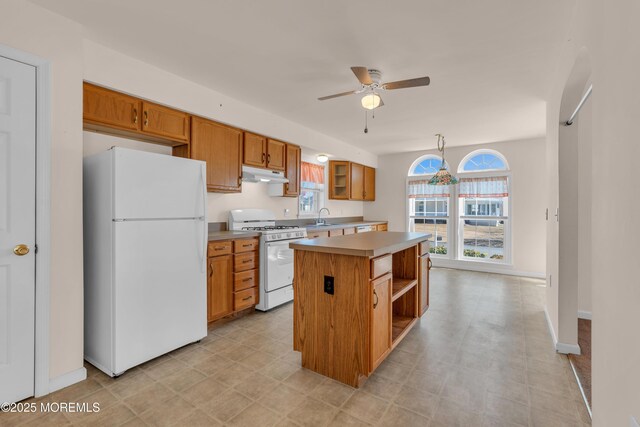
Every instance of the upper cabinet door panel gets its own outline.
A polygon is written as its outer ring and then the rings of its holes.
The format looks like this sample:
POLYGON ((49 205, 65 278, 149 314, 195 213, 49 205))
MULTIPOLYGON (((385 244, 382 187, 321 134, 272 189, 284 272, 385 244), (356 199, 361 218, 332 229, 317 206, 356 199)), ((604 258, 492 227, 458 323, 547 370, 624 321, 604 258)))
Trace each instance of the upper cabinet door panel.
POLYGON ((299 196, 300 192, 301 155, 301 151, 300 147, 288 144, 286 145, 286 167, 285 174, 289 181, 289 183, 284 184, 284 196, 294 197, 299 196))
POLYGON ((242 132, 235 128, 197 117, 192 117, 191 159, 207 161, 207 187, 209 191, 232 192, 239 192, 241 188, 242 139, 242 132))
POLYGON ((349 162, 345 161, 329 161, 329 199, 340 199, 344 200, 349 199, 350 179, 349 166, 349 162))
POLYGON ((356 163, 350 163, 350 200, 364 200, 364 166, 356 163))
POLYGON ((143 132, 178 141, 188 142, 190 134, 190 114, 159 105, 143 101, 143 107, 142 128, 143 132))
POLYGON ((83 84, 83 120, 119 128, 125 130, 131 130, 135 131, 140 130, 141 120, 141 110, 140 101, 135 98, 87 83, 83 84))
POLYGON ((244 132, 243 155, 243 163, 249 166, 260 167, 266 167, 267 163, 267 145, 266 138, 260 135, 255 134, 248 132, 244 132))
POLYGON ((271 139, 268 139, 267 160, 267 168, 275 170, 285 170, 286 148, 286 144, 283 142, 271 139))
POLYGON ((364 166, 364 201, 375 201, 375 168, 364 166))

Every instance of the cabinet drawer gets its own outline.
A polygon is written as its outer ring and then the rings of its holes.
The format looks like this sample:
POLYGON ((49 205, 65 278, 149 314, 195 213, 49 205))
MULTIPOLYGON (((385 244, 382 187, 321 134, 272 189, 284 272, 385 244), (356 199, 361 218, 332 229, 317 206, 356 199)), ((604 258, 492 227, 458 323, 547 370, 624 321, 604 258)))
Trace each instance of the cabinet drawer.
POLYGON ((253 251, 257 250, 259 244, 259 240, 255 238, 247 239, 236 240, 233 242, 234 246, 234 252, 237 253, 253 251))
POLYGON ((258 270, 256 269, 235 273, 234 274, 234 291, 237 292, 245 289, 254 287, 258 286, 258 270))
POLYGON ((237 272, 249 270, 254 269, 258 267, 258 258, 256 252, 245 252, 247 253, 234 254, 234 271, 237 272))
POLYGON ((356 232, 354 227, 351 227, 343 229, 343 234, 346 235, 355 234, 355 232, 356 232))
POLYGON ((392 271, 392 267, 393 263, 391 254, 386 254, 371 260, 371 279, 374 279, 392 271))
POLYGON ((257 304, 259 298, 258 289, 254 287, 237 292, 234 293, 234 311, 242 310, 243 309, 257 304))
POLYGON ((323 237, 329 237, 329 231, 311 231, 313 232, 308 232, 307 238, 312 239, 323 237))
POLYGON ((222 255, 231 254, 232 250, 232 241, 216 241, 208 243, 208 257, 222 255))
POLYGON ((429 253, 430 244, 429 241, 419 242, 419 255, 421 256, 426 254, 429 253))
POLYGON ((335 229, 333 230, 329 230, 329 237, 338 236, 339 236, 343 235, 343 229, 335 229))

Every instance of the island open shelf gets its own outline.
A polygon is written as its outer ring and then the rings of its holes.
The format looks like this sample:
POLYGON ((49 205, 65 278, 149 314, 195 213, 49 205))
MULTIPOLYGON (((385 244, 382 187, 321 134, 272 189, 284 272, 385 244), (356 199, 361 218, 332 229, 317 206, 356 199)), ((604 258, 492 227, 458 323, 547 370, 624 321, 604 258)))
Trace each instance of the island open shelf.
POLYGON ((369 232, 348 235, 297 241, 289 244, 294 250, 294 350, 301 352, 303 367, 358 388, 405 337, 422 315, 420 304, 422 297, 424 274, 420 272, 422 258, 428 251, 428 233, 369 232))

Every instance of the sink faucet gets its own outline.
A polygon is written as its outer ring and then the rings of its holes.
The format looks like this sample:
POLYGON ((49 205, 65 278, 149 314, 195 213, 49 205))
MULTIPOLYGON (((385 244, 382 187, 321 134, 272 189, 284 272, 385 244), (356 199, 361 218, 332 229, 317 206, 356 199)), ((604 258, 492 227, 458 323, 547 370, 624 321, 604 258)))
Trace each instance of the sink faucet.
POLYGON ((325 207, 325 208, 320 209, 318 213, 318 217, 316 222, 316 226, 317 225, 325 224, 326 222, 325 220, 321 219, 321 216, 322 212, 326 210, 328 216, 330 213, 329 209, 325 207))

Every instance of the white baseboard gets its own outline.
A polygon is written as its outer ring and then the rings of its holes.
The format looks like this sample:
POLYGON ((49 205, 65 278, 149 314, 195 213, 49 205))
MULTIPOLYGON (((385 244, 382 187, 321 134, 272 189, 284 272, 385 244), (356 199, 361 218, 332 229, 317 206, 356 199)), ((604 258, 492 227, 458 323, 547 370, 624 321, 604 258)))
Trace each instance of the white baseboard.
POLYGON ((548 328, 553 340, 553 344, 556 351, 563 354, 573 354, 580 355, 581 353, 579 345, 575 344, 570 344, 559 342, 556 335, 546 305, 544 308, 544 312, 547 323, 548 328))
POLYGON ((49 380, 49 393, 51 393, 64 388, 81 381, 85 380, 87 377, 87 373, 86 368, 82 367, 82 368, 70 372, 49 380))
POLYGON ((508 265, 493 263, 486 263, 474 261, 466 261, 445 259, 433 257, 431 259, 434 267, 439 267, 456 269, 474 271, 500 274, 524 277, 540 279, 545 279, 546 277, 545 273, 531 272, 526 271, 514 270, 512 266, 508 265))
POLYGON ((588 311, 583 311, 579 310, 578 313, 578 317, 579 319, 592 320, 592 312, 588 311))
POLYGON ((555 346, 558 353, 567 354, 572 354, 579 355, 582 353, 578 344, 569 344, 558 342, 557 342, 555 346))

